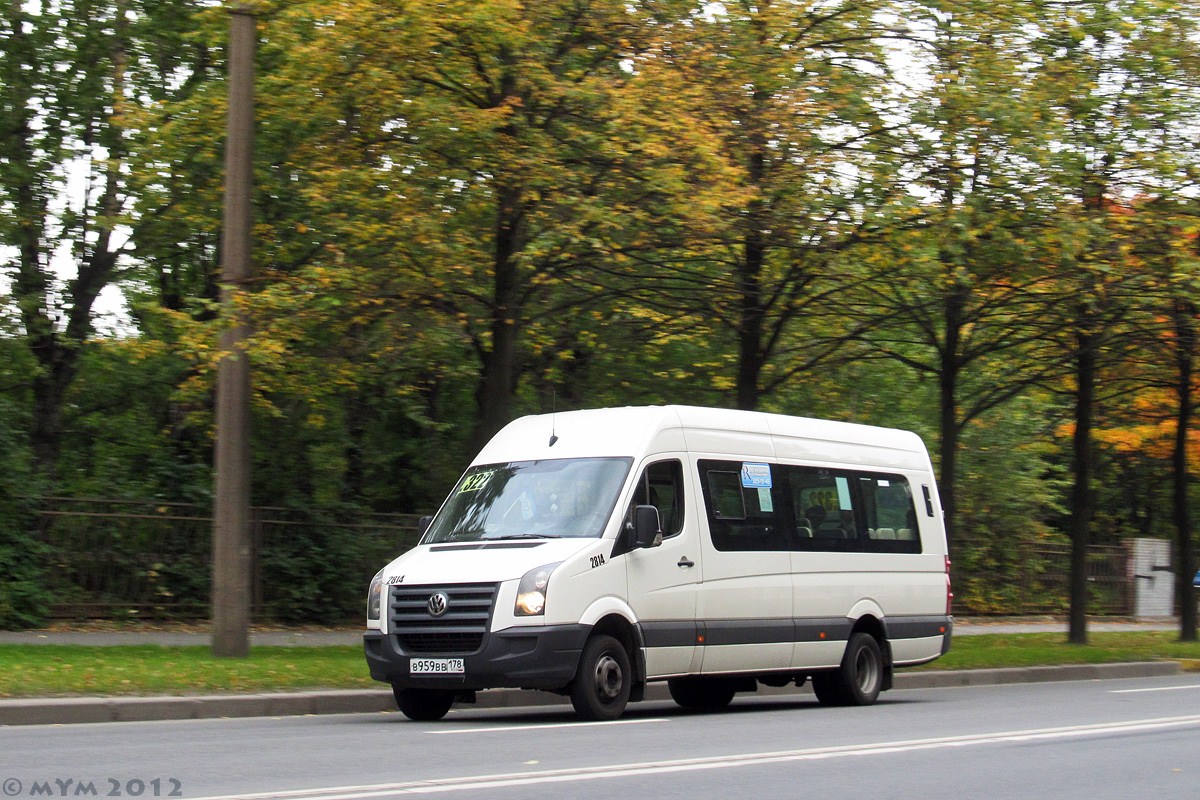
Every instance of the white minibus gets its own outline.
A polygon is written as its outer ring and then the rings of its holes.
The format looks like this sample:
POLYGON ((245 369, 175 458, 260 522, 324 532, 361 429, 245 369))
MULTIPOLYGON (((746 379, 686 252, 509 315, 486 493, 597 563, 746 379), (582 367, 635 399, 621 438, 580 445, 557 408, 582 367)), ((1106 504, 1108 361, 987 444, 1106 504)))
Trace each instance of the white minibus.
POLYGON ((412 720, 439 720, 456 701, 472 702, 478 690, 501 687, 544 690, 568 695, 581 718, 613 720, 653 682, 666 682, 671 698, 688 709, 722 709, 738 692, 810 682, 821 704, 866 705, 892 685, 893 668, 931 662, 948 650, 952 629, 949 558, 937 490, 927 451, 917 434, 891 429, 755 412, 676 406, 595 409, 525 417, 510 423, 482 449, 433 518, 424 518, 419 544, 384 567, 370 583, 364 649, 372 678, 391 684, 400 710, 412 720))

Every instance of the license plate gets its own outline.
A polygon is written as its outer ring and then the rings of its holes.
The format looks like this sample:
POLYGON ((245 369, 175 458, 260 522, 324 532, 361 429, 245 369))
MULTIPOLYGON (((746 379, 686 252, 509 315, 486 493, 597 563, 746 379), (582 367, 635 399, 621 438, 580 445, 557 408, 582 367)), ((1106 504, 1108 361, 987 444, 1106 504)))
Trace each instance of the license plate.
POLYGON ((463 658, 436 659, 428 658, 411 658, 410 663, 410 674, 463 674, 465 670, 463 658))

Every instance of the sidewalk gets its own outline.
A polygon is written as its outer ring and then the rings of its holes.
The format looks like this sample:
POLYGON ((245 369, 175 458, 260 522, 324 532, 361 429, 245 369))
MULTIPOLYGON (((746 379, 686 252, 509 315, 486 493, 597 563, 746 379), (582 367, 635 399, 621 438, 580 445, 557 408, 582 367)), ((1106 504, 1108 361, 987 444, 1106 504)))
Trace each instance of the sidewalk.
MULTIPOLYGON (((382 712, 396 710, 390 689, 375 689, 191 696, 26 698, 0 699, 0 725, 50 724, 382 712)), ((951 671, 897 671, 895 689, 914 689, 1073 680, 1151 677, 1180 674, 1177 661, 951 671)), ((164 646, 209 645, 209 634, 203 630, 170 631, 66 630, 46 631, 0 632, 0 644, 35 645, 61 644, 97 646, 158 644, 164 646)), ((297 646, 360 645, 361 629, 304 631, 262 630, 251 633, 252 646, 297 646)), ((1066 632, 1067 624, 1053 619, 1023 620, 962 620, 956 622, 954 636, 1006 633, 1066 632)), ((489 708, 565 704, 566 698, 546 693, 500 689, 478 692, 476 708, 489 708)), ((1089 631, 1168 630, 1178 627, 1172 620, 1153 621, 1089 621, 1089 631)), ((646 700, 669 700, 665 683, 648 687, 646 700)), ((771 689, 764 686, 758 694, 796 694, 796 688, 771 689)))
MULTIPOLYGON (((200 625, 186 630, 123 630, 117 629, 89 630, 83 629, 15 631, 0 631, 0 645, 44 645, 125 646, 155 644, 163 646, 207 646, 211 644, 210 633, 200 625)), ((362 642, 362 628, 355 627, 339 629, 264 629, 251 631, 251 646, 359 646, 362 642)), ((959 618, 955 619, 954 636, 1051 632, 1065 633, 1068 628, 1066 621, 1049 617, 1001 617, 997 618, 959 618)), ((1087 622, 1089 632, 1156 630, 1178 630, 1178 621, 1174 619, 1109 621, 1094 617, 1087 622)))
MULTIPOLYGON (((1068 625, 1066 620, 1050 617, 1000 617, 994 618, 982 617, 978 618, 956 618, 953 636, 993 634, 1052 633, 1067 633, 1068 625)), ((1136 620, 1123 618, 1111 619, 1101 618, 1088 618, 1087 628, 1088 632, 1113 632, 1179 630, 1179 619, 1168 618, 1136 620)))
MULTIPOLYGON (((171 631, 167 630, 68 630, 54 631, 34 630, 30 631, 0 631, 0 645, 57 645, 112 646, 158 645, 163 646, 211 646, 211 634, 206 630, 171 631)), ((285 646, 308 647, 339 646, 362 646, 362 628, 330 630, 273 630, 251 631, 251 646, 285 646)))

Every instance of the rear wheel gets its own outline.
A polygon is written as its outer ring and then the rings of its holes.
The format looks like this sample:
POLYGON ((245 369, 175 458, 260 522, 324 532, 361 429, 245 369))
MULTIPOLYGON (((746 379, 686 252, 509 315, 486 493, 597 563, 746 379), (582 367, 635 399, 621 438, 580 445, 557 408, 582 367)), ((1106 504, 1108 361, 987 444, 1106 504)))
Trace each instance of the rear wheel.
POLYGON ((707 711, 715 711, 727 707, 731 702, 736 692, 736 687, 733 681, 720 678, 677 678, 668 681, 668 689, 673 700, 680 706, 684 708, 707 711))
POLYGON ((628 654, 618 640, 608 635, 597 635, 588 640, 583 650, 576 676, 570 687, 570 695, 573 707, 579 716, 588 720, 615 720, 622 714, 629 700, 632 688, 632 670, 628 654))
POLYGON ((393 691, 398 707, 403 714, 414 721, 435 721, 441 719, 447 714, 454 702, 455 694, 449 691, 405 688, 393 686, 393 691))
POLYGON ((812 680, 814 692, 822 704, 840 706, 857 706, 874 704, 882 688, 885 671, 881 649, 875 638, 868 633, 856 632, 850 638, 841 665, 836 671, 814 674, 812 680))

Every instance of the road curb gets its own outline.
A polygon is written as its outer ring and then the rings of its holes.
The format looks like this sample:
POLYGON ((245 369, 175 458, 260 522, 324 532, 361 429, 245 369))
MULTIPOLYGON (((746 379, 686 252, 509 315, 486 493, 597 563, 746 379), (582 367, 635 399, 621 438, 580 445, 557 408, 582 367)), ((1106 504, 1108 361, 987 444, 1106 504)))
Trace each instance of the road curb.
MULTIPOLYGON (((391 712, 397 710, 390 690, 350 690, 199 696, 33 698, 0 700, 0 726, 250 717, 301 716, 306 715, 391 712)), ((1048 666, 1021 668, 942 671, 898 672, 895 681, 895 689, 945 688, 1025 683, 1161 677, 1182 674, 1181 664, 1172 661, 1082 665, 1048 666)), ((493 690, 478 693, 475 708, 495 708, 565 704, 566 698, 547 693, 512 690, 493 690)), ((646 700, 669 700, 665 684, 653 684, 647 689, 646 700)), ((795 687, 773 689, 764 687, 759 694, 795 694, 795 687)))
POLYGON ((1106 664, 1090 664, 948 671, 898 672, 895 679, 895 689, 906 689, 942 688, 1064 681, 1074 681, 1160 677, 1179 675, 1183 671, 1179 662, 1166 660, 1150 662, 1129 662, 1106 664))
POLYGON ((0 725, 29 725, 247 717, 293 716, 346 713, 365 713, 396 710, 391 690, 367 689, 230 695, 36 698, 0 700, 0 725))

